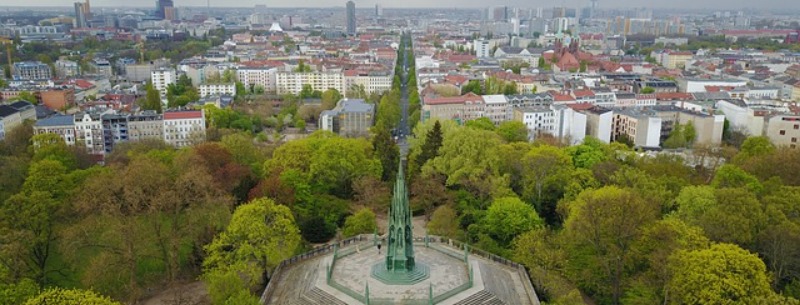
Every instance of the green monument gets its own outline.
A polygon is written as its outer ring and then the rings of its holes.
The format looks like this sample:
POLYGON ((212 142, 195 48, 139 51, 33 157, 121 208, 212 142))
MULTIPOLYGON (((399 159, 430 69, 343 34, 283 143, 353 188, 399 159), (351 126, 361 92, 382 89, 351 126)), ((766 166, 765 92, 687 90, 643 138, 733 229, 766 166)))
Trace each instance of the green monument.
POLYGON ((397 284, 401 285, 417 283, 429 277, 429 269, 426 265, 417 263, 414 258, 413 235, 410 209, 407 188, 405 183, 403 166, 404 160, 401 160, 395 185, 391 206, 389 212, 389 219, 387 239, 387 248, 385 261, 374 265, 372 269, 372 277, 388 284, 397 284))

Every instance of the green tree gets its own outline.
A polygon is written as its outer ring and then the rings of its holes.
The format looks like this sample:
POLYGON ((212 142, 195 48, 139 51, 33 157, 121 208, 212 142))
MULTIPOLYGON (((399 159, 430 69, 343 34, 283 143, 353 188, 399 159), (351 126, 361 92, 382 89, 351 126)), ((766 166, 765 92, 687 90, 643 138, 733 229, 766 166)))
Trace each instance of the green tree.
POLYGON ((471 80, 463 87, 462 88, 461 94, 465 94, 470 92, 477 95, 483 95, 483 89, 480 82, 477 80, 471 80))
POLYGON ((740 150, 738 154, 734 157, 733 162, 736 164, 742 164, 755 157, 763 156, 771 154, 775 151, 775 147, 767 137, 763 136, 759 136, 755 137, 749 137, 743 142, 740 150))
POLYGON ((523 195, 527 198, 532 199, 537 205, 537 211, 549 221, 553 221, 555 217, 555 205, 545 205, 544 190, 549 186, 556 186, 556 192, 563 191, 563 181, 572 169, 572 161, 567 153, 563 150, 552 146, 544 145, 534 147, 522 157, 523 171, 522 182, 524 186, 523 195))
POLYGON ((695 250, 681 250, 669 259, 669 265, 672 272, 672 277, 669 283, 669 290, 671 295, 670 304, 757 304, 757 299, 769 297, 772 293, 769 284, 769 280, 764 263, 755 255, 732 244, 716 244, 707 249, 695 250))
POLYGON ((715 188, 745 188, 759 195, 763 191, 764 187, 758 179, 735 165, 730 164, 726 164, 718 168, 711 183, 715 188))
POLYGON ((629 272, 634 264, 632 247, 642 233, 642 228, 655 221, 658 214, 658 207, 644 200, 632 191, 611 186, 595 190, 587 190, 580 194, 576 200, 567 204, 564 208, 568 215, 564 225, 566 237, 570 240, 572 277, 583 288, 597 295, 599 299, 618 305, 629 279, 629 272))
POLYGON ((437 172, 443 174, 447 177, 447 185, 468 185, 486 180, 487 176, 492 174, 494 170, 492 165, 497 163, 498 156, 485 148, 498 146, 502 142, 495 133, 485 130, 470 128, 461 128, 445 136, 442 145, 438 151, 438 156, 427 163, 423 168, 423 176, 428 172, 437 172))
POLYGON ((333 109, 342 98, 342 96, 338 90, 331 88, 323 92, 321 99, 322 106, 322 110, 328 110, 333 109))
POLYGON ((692 146, 692 145, 695 141, 697 137, 697 132, 695 127, 693 121, 689 121, 684 127, 683 134, 684 135, 687 146, 692 146))
POLYGON ((206 273, 216 270, 237 270, 243 278, 244 288, 249 289, 265 282, 269 271, 281 261, 288 258, 296 252, 301 241, 300 233, 295 223, 294 218, 289 208, 276 204, 270 199, 263 198, 254 200, 237 208, 234 213, 226 229, 221 233, 205 248, 207 255, 203 263, 204 269, 206 273))
MULTIPOLYGON (((22 304, 27 300, 35 296, 39 293, 39 287, 32 279, 23 278, 19 282, 7 284, 0 284, 0 304, 8 305, 17 304, 22 304)), ((2 274, 0 274, 0 282, 5 282, 6 280, 2 279, 2 274)))
POLYGON ((687 137, 684 133, 684 127, 680 123, 676 123, 669 135, 669 137, 664 141, 663 146, 666 148, 674 149, 679 148, 683 148, 687 146, 687 142, 686 141, 687 137))
POLYGON ((47 290, 36 296, 26 301, 23 305, 122 305, 119 303, 111 300, 110 298, 102 296, 89 290, 54 288, 47 290))
POLYGON ((21 91, 16 98, 20 100, 27 101, 35 105, 39 102, 37 98, 32 92, 28 91, 21 91))
POLYGON ((387 130, 381 126, 377 126, 373 129, 375 133, 372 140, 372 146, 376 156, 379 158, 382 168, 382 181, 390 181, 395 178, 400 155, 399 149, 388 130, 387 130))
POLYGON ((162 104, 160 92, 154 88, 152 83, 148 82, 145 88, 146 93, 145 98, 140 106, 145 110, 154 110, 160 113, 162 110, 162 104))
POLYGON ((536 228, 542 228, 544 223, 536 212, 533 207, 523 202, 519 198, 513 197, 503 197, 495 200, 488 208, 484 222, 484 230, 503 245, 507 245, 518 235, 536 228))
POLYGON ((367 234, 374 233, 377 228, 376 220, 376 216, 369 208, 363 208, 357 212, 353 215, 346 218, 344 226, 342 229, 342 233, 344 237, 349 237, 354 236, 360 234, 367 234))
POLYGON ((416 162, 420 168, 425 165, 428 161, 438 156, 439 150, 441 148, 443 141, 443 136, 441 123, 437 119, 433 124, 433 128, 427 132, 425 140, 422 145, 420 154, 416 160, 416 162))
POLYGON ((496 132, 508 143, 517 142, 528 142, 528 130, 524 123, 517 121, 505 121, 496 128, 496 132))
POLYGON ((458 239, 462 235, 460 230, 456 211, 451 206, 444 205, 437 208, 433 213, 430 220, 427 224, 427 229, 429 234, 458 239))
POLYGON ((477 119, 466 121, 465 126, 469 128, 473 128, 490 131, 495 131, 495 127, 494 123, 488 118, 486 117, 482 117, 477 119))
POLYGON ((645 94, 651 94, 655 93, 655 89, 651 87, 645 87, 641 89, 640 93, 645 94))

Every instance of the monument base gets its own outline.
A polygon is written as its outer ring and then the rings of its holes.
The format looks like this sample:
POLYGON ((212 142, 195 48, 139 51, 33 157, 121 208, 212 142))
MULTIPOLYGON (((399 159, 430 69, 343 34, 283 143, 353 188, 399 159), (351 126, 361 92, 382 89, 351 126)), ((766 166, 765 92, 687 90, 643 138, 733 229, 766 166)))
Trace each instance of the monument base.
POLYGON ((403 270, 401 271, 389 271, 384 260, 372 266, 371 274, 372 278, 376 279, 387 285, 411 285, 416 284, 430 277, 430 268, 426 265, 416 261, 414 268, 410 271, 403 270))

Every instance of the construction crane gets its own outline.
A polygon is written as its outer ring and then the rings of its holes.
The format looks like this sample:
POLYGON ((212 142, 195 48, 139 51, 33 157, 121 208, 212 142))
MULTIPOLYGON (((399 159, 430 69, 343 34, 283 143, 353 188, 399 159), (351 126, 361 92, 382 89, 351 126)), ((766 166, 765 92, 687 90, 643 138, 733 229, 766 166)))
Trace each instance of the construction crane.
POLYGON ((10 38, 0 36, 0 44, 4 44, 6 47, 7 58, 7 62, 9 66, 9 70, 11 70, 13 74, 12 52, 12 47, 14 43, 13 40, 9 39, 10 38))

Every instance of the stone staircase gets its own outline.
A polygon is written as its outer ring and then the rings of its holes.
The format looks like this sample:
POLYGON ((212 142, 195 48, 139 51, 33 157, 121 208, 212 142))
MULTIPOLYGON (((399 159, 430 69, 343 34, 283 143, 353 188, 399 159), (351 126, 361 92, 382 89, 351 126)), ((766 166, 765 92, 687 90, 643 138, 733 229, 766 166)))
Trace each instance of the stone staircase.
POLYGON ((481 291, 465 299, 454 304, 457 305, 507 305, 499 299, 493 294, 485 290, 481 290, 481 291))
POLYGON ((311 288, 313 289, 306 290, 304 294, 300 299, 300 303, 296 305, 347 305, 347 303, 339 300, 332 295, 316 287, 311 288))

